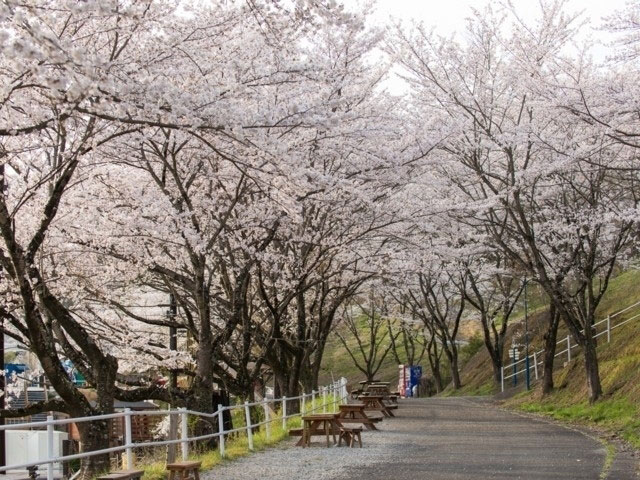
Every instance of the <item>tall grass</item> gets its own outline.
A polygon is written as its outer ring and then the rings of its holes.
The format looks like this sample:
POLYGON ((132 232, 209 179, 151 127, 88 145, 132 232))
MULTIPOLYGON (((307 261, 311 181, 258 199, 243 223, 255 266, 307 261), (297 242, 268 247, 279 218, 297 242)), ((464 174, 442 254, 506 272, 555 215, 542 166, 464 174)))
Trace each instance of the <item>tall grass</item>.
MULTIPOLYGON (((209 470, 220 464, 246 456, 252 453, 249 448, 246 430, 225 436, 225 457, 221 456, 218 449, 190 454, 189 460, 202 462, 201 471, 209 470)), ((276 445, 289 437, 288 433, 290 429, 302 427, 301 414, 286 419, 286 427, 283 428, 282 410, 278 410, 275 415, 270 416, 268 439, 266 425, 262 425, 259 430, 253 429, 253 452, 257 452, 276 445)), ((166 478, 166 470, 164 461, 155 460, 147 463, 142 463, 136 466, 144 470, 143 480, 162 480, 166 478)), ((245 411, 239 404, 238 408, 234 408, 231 412, 234 428, 240 428, 246 426, 245 411)), ((312 401, 305 401, 303 414, 318 413, 323 412, 322 400, 320 396, 315 403, 315 410, 312 410, 312 401)), ((333 412, 333 402, 337 402, 339 398, 333 395, 327 395, 327 412, 333 412)), ((255 417, 251 422, 264 421, 263 409, 259 406, 254 413, 255 417)))

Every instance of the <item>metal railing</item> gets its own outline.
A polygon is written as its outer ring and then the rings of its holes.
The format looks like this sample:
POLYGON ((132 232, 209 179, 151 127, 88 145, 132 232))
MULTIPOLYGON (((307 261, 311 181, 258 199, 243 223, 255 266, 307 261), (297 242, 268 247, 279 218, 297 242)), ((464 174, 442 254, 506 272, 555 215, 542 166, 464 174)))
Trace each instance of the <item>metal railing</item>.
MULTIPOLYGON (((640 317, 640 312, 613 325, 612 320, 620 315, 640 306, 640 302, 637 302, 619 311, 609 315, 604 319, 594 324, 592 327, 596 332, 593 338, 597 338, 603 335, 607 335, 607 343, 611 342, 611 331, 640 317), (597 327, 604 324, 605 328, 601 332, 597 333, 597 327)), ((526 357, 501 368, 501 391, 504 392, 505 388, 505 381, 511 378, 517 379, 518 374, 526 371, 527 356, 526 357), (513 370, 511 374, 505 375, 505 371, 513 370), (524 364, 521 370, 517 367, 524 362, 524 364)), ((539 366, 543 365, 544 361, 537 358, 544 353, 544 349, 529 354, 529 371, 533 366, 534 376, 534 380, 539 380, 539 366)), ((565 355, 567 356, 567 362, 571 362, 571 349, 579 346, 572 343, 571 335, 567 335, 566 337, 556 343, 556 345, 566 345, 565 349, 555 354, 553 358, 565 355)))
POLYGON ((165 446, 176 444, 181 446, 182 459, 187 461, 189 453, 189 443, 219 437, 218 446, 221 456, 225 456, 225 435, 246 431, 249 451, 253 451, 253 428, 265 425, 267 440, 271 437, 271 424, 281 419, 283 427, 286 431, 287 419, 303 415, 305 412, 331 409, 336 412, 338 404, 347 402, 346 379, 342 379, 310 393, 288 398, 267 399, 257 402, 228 406, 219 405, 215 413, 204 413, 181 408, 169 410, 133 411, 127 407, 123 412, 86 417, 55 419, 50 414, 46 421, 6 425, 0 425, 0 430, 16 430, 47 426, 47 458, 20 464, 8 465, 0 468, 0 472, 25 469, 32 466, 47 465, 47 480, 54 480, 54 464, 106 454, 124 452, 124 462, 126 470, 134 468, 134 449, 165 446), (124 444, 117 446, 88 452, 59 456, 54 455, 54 427, 76 423, 115 419, 124 418, 124 444), (151 416, 176 415, 180 417, 181 431, 181 438, 133 443, 132 438, 132 416, 151 416), (206 418, 217 418, 218 432, 192 437, 188 435, 188 415, 206 418), (243 408, 245 415, 245 426, 224 430, 223 412, 243 408), (252 422, 249 408, 263 406, 265 419, 257 424, 252 422), (287 404, 294 401, 299 401, 300 411, 287 415, 287 404), (281 405, 282 415, 272 419, 269 404, 281 405), (305 410, 306 403, 311 401, 311 408, 305 410))

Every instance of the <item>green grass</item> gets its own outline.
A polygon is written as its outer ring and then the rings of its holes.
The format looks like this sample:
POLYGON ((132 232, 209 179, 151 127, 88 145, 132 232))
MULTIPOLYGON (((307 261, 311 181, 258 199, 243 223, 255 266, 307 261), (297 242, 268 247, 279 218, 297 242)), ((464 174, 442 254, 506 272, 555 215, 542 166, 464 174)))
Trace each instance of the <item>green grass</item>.
MULTIPOLYGON (((561 368, 567 357, 556 358, 557 368, 554 374, 555 389, 550 395, 542 396, 539 383, 534 383, 531 392, 521 392, 504 402, 507 407, 549 416, 561 421, 594 426, 615 433, 635 447, 640 449, 640 318, 612 331, 611 342, 607 342, 606 336, 600 337, 598 343, 598 357, 603 394, 602 398, 593 405, 589 404, 582 356, 578 348, 573 350, 572 360, 565 368, 561 368)), ((490 358, 483 347, 469 360, 461 371, 463 387, 458 393, 447 389, 443 395, 484 395, 500 392, 500 385, 493 381, 490 358)), ((630 270, 619 274, 610 281, 609 287, 597 310, 598 320, 640 301, 640 271, 630 270)), ((543 336, 546 330, 546 308, 544 295, 532 288, 529 292, 531 348, 540 349, 544 347, 543 336)), ((523 326, 515 320, 509 330, 507 341, 508 346, 515 331, 521 336, 523 326)), ((637 313, 640 309, 636 308, 617 317, 614 324, 637 313)), ((567 336, 567 328, 561 323, 558 334, 559 341, 567 336)), ((519 318, 522 313, 521 309, 515 312, 515 318, 519 318)), ((599 325, 598 331, 602 331, 603 326, 599 325)))
MULTIPOLYGON (((201 471, 211 470, 216 466, 248 455, 252 453, 249 449, 248 437, 244 431, 225 437, 225 457, 221 456, 218 449, 197 453, 191 453, 188 459, 202 462, 201 471)), ((299 416, 287 419, 286 428, 283 428, 281 412, 278 412, 275 418, 271 417, 270 428, 270 435, 267 439, 266 425, 262 426, 259 431, 253 433, 253 453, 276 445, 288 437, 289 429, 301 427, 301 420, 299 416)), ((155 460, 140 464, 136 467, 144 470, 143 480, 164 480, 166 476, 165 460, 155 460)), ((244 409, 233 409, 232 414, 234 428, 240 428, 246 425, 244 409)), ((311 402, 309 400, 305 404, 304 413, 311 413, 311 402)), ((328 411, 332 411, 331 404, 336 398, 330 394, 327 398, 329 403, 328 411)))
POLYGON ((611 430, 620 432, 623 438, 636 447, 640 449, 640 410, 638 406, 626 399, 605 399, 593 404, 582 402, 566 405, 558 404, 552 395, 539 401, 525 401, 517 406, 522 411, 546 415, 558 420, 569 421, 573 423, 595 425, 611 430))
POLYGON ((601 439, 601 441, 605 447, 606 451, 606 455, 605 460, 600 476, 600 480, 604 480, 606 479, 611 468, 616 455, 616 450, 614 446, 610 443, 606 441, 601 439))

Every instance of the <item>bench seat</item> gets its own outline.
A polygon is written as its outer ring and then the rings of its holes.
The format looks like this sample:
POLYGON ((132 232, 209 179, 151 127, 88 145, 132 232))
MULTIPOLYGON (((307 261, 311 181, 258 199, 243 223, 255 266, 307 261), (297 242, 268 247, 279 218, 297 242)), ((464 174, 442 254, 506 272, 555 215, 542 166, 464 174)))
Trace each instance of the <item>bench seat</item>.
POLYGON ((352 448, 355 446, 355 441, 357 438, 360 448, 362 448, 362 441, 361 439, 362 427, 341 427, 340 430, 339 437, 338 446, 341 446, 343 439, 347 445, 352 448))
POLYGON ((107 474, 99 476, 97 480, 140 480, 144 473, 144 470, 135 470, 125 470, 110 472, 107 474))
POLYGON ((200 480, 199 476, 199 472, 202 462, 200 461, 185 461, 181 462, 178 462, 167 464, 166 468, 169 472, 169 476, 168 480, 200 480))

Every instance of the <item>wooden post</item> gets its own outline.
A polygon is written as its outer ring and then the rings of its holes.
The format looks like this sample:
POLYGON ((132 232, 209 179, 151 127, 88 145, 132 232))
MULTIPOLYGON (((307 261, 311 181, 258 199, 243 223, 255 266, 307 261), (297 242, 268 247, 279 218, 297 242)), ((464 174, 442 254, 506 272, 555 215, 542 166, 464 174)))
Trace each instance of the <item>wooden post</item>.
POLYGON ((504 366, 502 366, 501 369, 501 392, 504 392, 504 366))
POLYGON ((607 317, 607 342, 610 343, 611 339, 611 317, 609 314, 607 317))
POLYGON ((534 369, 535 379, 537 380, 539 379, 538 366, 537 357, 537 353, 535 350, 533 353, 534 369))
POLYGON ((571 344, 570 335, 567 335, 567 350, 568 362, 571 362, 571 344))

